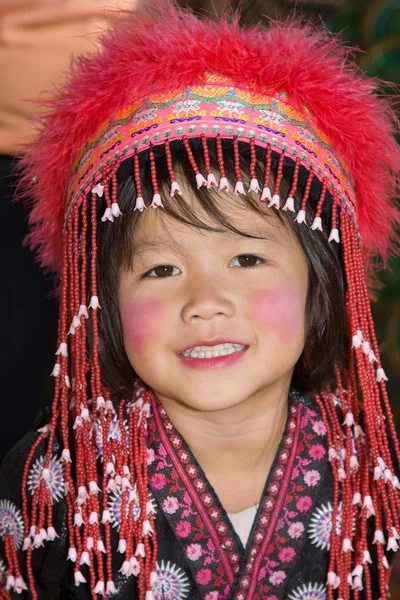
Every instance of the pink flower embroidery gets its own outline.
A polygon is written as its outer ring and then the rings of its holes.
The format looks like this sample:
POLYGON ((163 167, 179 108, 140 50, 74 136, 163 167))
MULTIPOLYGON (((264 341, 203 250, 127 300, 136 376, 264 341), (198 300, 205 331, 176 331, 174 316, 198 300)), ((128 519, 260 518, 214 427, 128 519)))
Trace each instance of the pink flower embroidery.
POLYGON ((285 580, 286 576, 285 572, 281 571, 277 571, 273 573, 270 575, 269 580, 273 585, 279 585, 285 580))
POLYGON ((154 488, 158 490, 159 490, 163 489, 166 484, 166 479, 164 475, 159 473, 160 474, 154 474, 151 479, 151 483, 154 488))
POLYGON ((316 421, 315 423, 314 421, 313 428, 314 432, 321 436, 325 436, 326 434, 326 428, 324 423, 322 422, 324 421, 316 421))
POLYGON ((155 458, 155 453, 153 449, 152 448, 148 448, 147 451, 147 464, 150 465, 154 462, 155 458))
POLYGON ((163 511, 169 514, 173 514, 178 510, 179 506, 178 500, 174 497, 169 496, 164 500, 163 505, 163 511))
POLYGON ((300 497, 296 505, 297 509, 301 512, 307 512, 311 506, 312 505, 312 501, 310 497, 308 496, 303 496, 305 497, 300 497))
POLYGON ((294 557, 296 553, 294 549, 290 547, 285 547, 287 548, 282 549, 280 553, 279 554, 279 559, 284 562, 290 562, 294 557))
POLYGON ((309 470, 311 471, 307 471, 304 475, 304 479, 305 483, 309 486, 314 487, 317 485, 320 480, 320 475, 318 471, 314 470, 309 470))
POLYGON ((210 569, 201 569, 198 573, 196 577, 197 584, 198 583, 202 585, 207 585, 210 581, 212 578, 212 573, 210 569))
POLYGON ((304 525, 300 522, 294 522, 289 526, 288 531, 289 534, 291 538, 297 539, 297 538, 301 537, 302 534, 304 530, 304 525))
POLYGON ((215 591, 211 591, 213 592, 209 592, 205 597, 205 600, 218 600, 219 594, 219 593, 215 591))
POLYGON ((190 560, 194 561, 198 559, 202 554, 202 549, 200 545, 201 544, 192 544, 188 546, 186 550, 187 556, 190 560))
POLYGON ((183 521, 183 522, 178 523, 176 528, 176 532, 178 536, 184 538, 188 536, 190 534, 191 530, 191 526, 189 522, 187 522, 183 521))
POLYGON ((317 445, 312 446, 310 450, 309 451, 310 456, 315 459, 319 460, 323 458, 325 456, 326 452, 325 448, 321 445, 319 444, 315 444, 317 445))

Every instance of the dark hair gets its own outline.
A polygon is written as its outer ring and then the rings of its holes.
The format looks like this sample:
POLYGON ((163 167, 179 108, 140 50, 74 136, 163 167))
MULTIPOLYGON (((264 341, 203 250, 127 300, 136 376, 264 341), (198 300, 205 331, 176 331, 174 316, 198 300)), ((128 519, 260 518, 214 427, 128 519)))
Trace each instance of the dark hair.
MULTIPOLYGON (((302 354, 295 367, 291 385, 301 393, 321 389, 334 379, 333 368, 336 362, 341 367, 345 362, 348 353, 347 320, 345 309, 345 288, 340 245, 329 243, 331 196, 327 194, 322 215, 324 231, 312 231, 310 225, 314 217, 315 206, 321 190, 321 182, 314 176, 307 208, 307 225, 294 223, 293 213, 288 213, 271 208, 271 218, 281 218, 299 239, 309 266, 309 287, 306 312, 306 343, 302 354)), ((118 202, 124 217, 116 218, 114 223, 101 222, 100 218, 104 211, 104 203, 99 201, 97 282, 102 309, 99 313, 99 351, 103 383, 121 397, 130 393, 136 375, 129 361, 125 351, 117 301, 117 284, 121 267, 130 265, 135 227, 140 216, 139 211, 134 211, 136 191, 133 179, 133 159, 128 159, 121 164, 118 174, 118 202)), ((236 228, 217 206, 216 197, 217 192, 203 187, 195 192, 198 201, 215 223, 215 228, 201 221, 196 210, 178 196, 169 197, 170 182, 163 146, 154 147, 158 183, 164 207, 167 214, 190 226, 210 231, 232 230, 246 237, 254 237, 236 228)), ((175 173, 182 188, 195 188, 194 174, 182 142, 170 142, 175 173)), ((140 154, 143 195, 147 205, 151 203, 153 193, 148 153, 144 152, 140 154)), ((232 140, 223 140, 223 146, 226 176, 231 184, 235 182, 232 140)), ((285 156, 280 194, 286 200, 291 184, 294 162, 291 158, 285 156)), ((240 142, 240 156, 242 176, 245 187, 249 185, 249 144, 240 142)), ((248 208, 265 216, 258 194, 250 193, 240 198, 248 208)), ((294 198, 296 211, 300 208, 301 199, 308 173, 301 165, 297 191, 294 198)), ((190 143, 196 162, 204 173, 204 164, 201 140, 195 137, 190 143)), ((257 159, 256 172, 260 183, 264 178, 265 150, 256 146, 257 159)), ((214 139, 207 141, 212 166, 218 165, 214 139)), ((279 155, 272 151, 271 180, 273 185, 279 155)))

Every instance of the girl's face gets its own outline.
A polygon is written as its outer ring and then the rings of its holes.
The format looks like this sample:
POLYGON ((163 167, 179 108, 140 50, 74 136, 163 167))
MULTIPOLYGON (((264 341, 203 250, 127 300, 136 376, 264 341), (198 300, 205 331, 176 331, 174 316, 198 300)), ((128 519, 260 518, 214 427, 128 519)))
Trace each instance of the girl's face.
POLYGON ((268 208, 268 220, 243 206, 238 206, 226 199, 232 210, 231 218, 240 231, 265 237, 265 239, 250 239, 231 233, 215 233, 190 227, 171 218, 161 209, 144 211, 135 232, 135 244, 132 268, 121 271, 118 287, 118 300, 126 351, 133 369, 154 391, 161 401, 166 398, 196 410, 214 411, 236 406, 251 397, 262 396, 265 392, 281 394, 287 393, 295 365, 303 350, 305 339, 305 310, 308 287, 308 269, 305 255, 295 235, 268 208), (194 347, 209 346, 208 354, 219 352, 223 343, 236 344, 227 348, 239 350, 224 356, 206 356, 204 348, 195 350, 196 354, 186 358, 181 352, 194 347))

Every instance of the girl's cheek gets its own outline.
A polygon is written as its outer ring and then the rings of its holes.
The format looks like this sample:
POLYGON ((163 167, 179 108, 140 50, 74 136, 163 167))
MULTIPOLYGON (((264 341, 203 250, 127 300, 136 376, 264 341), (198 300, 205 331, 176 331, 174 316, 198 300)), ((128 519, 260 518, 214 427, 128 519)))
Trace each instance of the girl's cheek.
POLYGON ((152 298, 142 298, 128 301, 121 307, 121 317, 124 336, 125 341, 129 348, 137 352, 141 352, 145 349, 146 345, 151 344, 154 339, 161 336, 166 326, 166 317, 164 308, 162 304, 159 300, 152 298))
POLYGON ((304 309, 298 289, 290 285, 286 284, 284 285, 279 285, 272 289, 262 290, 250 295, 248 298, 251 313, 262 327, 275 333, 282 342, 288 342, 295 338, 302 330, 304 326, 304 309))

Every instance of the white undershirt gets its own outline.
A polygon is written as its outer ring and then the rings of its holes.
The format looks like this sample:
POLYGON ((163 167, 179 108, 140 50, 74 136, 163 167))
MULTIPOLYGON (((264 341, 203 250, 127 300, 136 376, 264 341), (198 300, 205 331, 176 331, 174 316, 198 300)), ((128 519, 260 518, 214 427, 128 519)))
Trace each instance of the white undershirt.
POLYGON ((231 514, 227 513, 230 520, 244 547, 246 546, 255 517, 258 509, 258 504, 238 513, 231 514))

